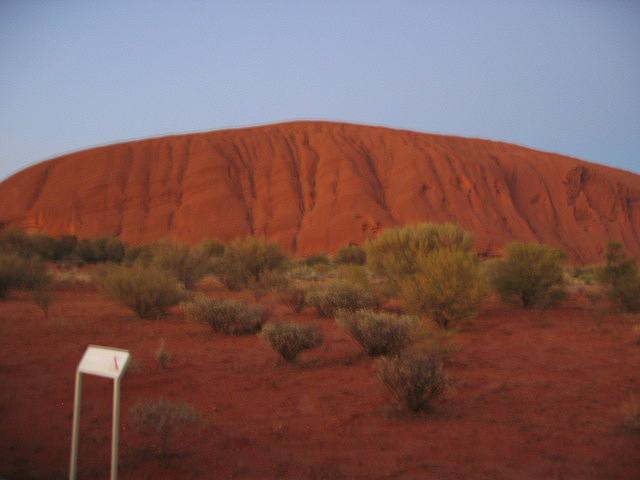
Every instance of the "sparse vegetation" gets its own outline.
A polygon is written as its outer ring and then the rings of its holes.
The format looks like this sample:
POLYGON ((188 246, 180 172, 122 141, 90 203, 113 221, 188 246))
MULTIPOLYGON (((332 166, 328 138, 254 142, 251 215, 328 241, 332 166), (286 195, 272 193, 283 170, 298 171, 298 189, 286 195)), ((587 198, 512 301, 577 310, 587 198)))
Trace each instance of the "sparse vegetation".
POLYGON ((378 301, 374 294, 370 291, 365 290, 358 286, 343 280, 336 280, 324 285, 307 290, 306 300, 309 305, 316 309, 319 316, 326 317, 332 316, 336 312, 340 310, 345 310, 354 311, 362 309, 377 307, 378 301))
POLYGON ((397 291, 401 290, 402 282, 408 277, 418 273, 418 257, 439 249, 445 248, 453 250, 472 251, 473 241, 472 236, 459 227, 451 224, 421 224, 385 230, 376 238, 365 245, 368 261, 374 271, 386 277, 397 291))
POLYGON ((303 287, 295 283, 291 283, 279 288, 278 292, 280 301, 291 309, 295 313, 300 313, 306 305, 305 291, 303 287))
POLYGON ((153 258, 151 264, 158 269, 166 272, 172 276, 186 288, 190 290, 194 288, 196 283, 206 272, 208 267, 207 262, 208 258, 203 251, 193 249, 186 245, 170 240, 162 240, 152 246, 153 258))
POLYGON ((135 404, 129 411, 128 422, 135 431, 144 434, 152 434, 156 436, 159 442, 156 448, 158 458, 167 458, 170 454, 170 439, 175 432, 189 428, 200 428, 204 423, 202 416, 195 408, 187 403, 180 403, 162 398, 156 401, 146 401, 135 404))
POLYGON ((44 262, 37 257, 26 258, 13 253, 7 254, 0 254, 0 299, 5 297, 12 290, 22 289, 33 291, 46 288, 51 281, 51 277, 46 268, 44 262))
POLYGON ((323 336, 321 331, 316 325, 302 325, 291 322, 275 322, 266 324, 260 334, 270 346, 284 358, 288 362, 293 362, 299 353, 305 350, 316 348, 322 344, 323 340, 323 336))
POLYGON ((49 312, 50 306, 53 301, 53 297, 49 288, 45 286, 32 290, 32 298, 34 302, 40 309, 43 313, 45 320, 49 319, 49 312))
POLYGON ((283 263, 286 257, 278 245, 262 238, 246 237, 234 241, 226 247, 225 251, 216 266, 216 273, 227 288, 234 290, 246 288, 251 280, 259 282, 262 272, 278 269, 283 263))
POLYGON ((155 353, 155 357, 162 369, 168 369, 170 365, 172 359, 172 355, 170 351, 166 347, 165 339, 163 337, 160 342, 159 346, 155 353))
POLYGON ((426 254, 417 255, 416 273, 401 280, 401 295, 407 309, 412 312, 427 315, 443 328, 447 328, 459 321, 470 318, 476 314, 486 296, 486 289, 475 253, 463 250, 439 249, 426 254))
POLYGON ((443 393, 446 385, 441 354, 436 350, 422 349, 408 350, 396 357, 379 359, 379 375, 384 384, 400 404, 412 412, 418 412, 428 409, 432 401, 443 393))
POLYGON ((234 335, 244 335, 258 333, 267 319, 268 313, 261 305, 250 305, 233 300, 220 300, 202 296, 184 305, 184 309, 187 317, 197 321, 208 323, 215 332, 234 335))
POLYGON ((618 306, 627 311, 640 311, 640 273, 635 259, 628 258, 622 245, 617 242, 610 242, 607 247, 606 256, 606 265, 600 270, 599 277, 600 281, 607 286, 609 296, 618 306))
POLYGON ((141 318, 162 318, 171 306, 176 305, 184 298, 184 292, 175 280, 162 271, 154 268, 145 268, 141 266, 126 267, 122 266, 112 266, 107 268, 99 279, 101 288, 110 299, 132 310, 141 318))
POLYGON ((124 258, 126 251, 126 244, 117 238, 105 236, 93 239, 84 239, 79 241, 77 245, 77 253, 83 262, 88 263, 107 263, 105 262, 120 264, 124 258))
POLYGON ((508 244, 505 258, 494 263, 491 275, 492 282, 496 291, 504 301, 510 303, 515 301, 525 308, 547 308, 554 305, 564 298, 564 287, 563 270, 561 262, 564 257, 563 252, 551 246, 533 243, 517 243, 508 244))
POLYGON ((314 255, 306 257, 302 260, 302 264, 307 266, 312 267, 320 265, 328 265, 330 262, 326 254, 317 254, 319 255, 314 255))
POLYGON ((344 246, 339 249, 336 254, 334 259, 335 263, 340 264, 348 264, 363 265, 366 263, 367 257, 366 251, 361 247, 357 245, 353 245, 344 246))
POLYGON ((414 341, 419 327, 419 321, 416 317, 364 310, 355 312, 341 311, 336 315, 336 321, 364 350, 369 356, 390 355, 397 355, 414 341))

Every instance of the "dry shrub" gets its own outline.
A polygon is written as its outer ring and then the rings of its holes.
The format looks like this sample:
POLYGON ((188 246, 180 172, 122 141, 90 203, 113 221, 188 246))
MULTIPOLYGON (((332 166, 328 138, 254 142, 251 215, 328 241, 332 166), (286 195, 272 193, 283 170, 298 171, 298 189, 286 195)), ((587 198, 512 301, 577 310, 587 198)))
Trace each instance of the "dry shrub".
POLYGON ((43 313, 45 319, 49 319, 49 309, 53 301, 53 297, 48 287, 36 288, 32 293, 32 298, 34 302, 40 309, 43 313))
POLYGON ((617 242, 609 242, 606 253, 607 264, 599 271, 599 280, 608 287, 608 293, 610 298, 623 309, 631 312, 636 311, 640 311, 640 272, 636 263, 635 259, 628 258, 621 244, 617 242))
POLYGON ((628 401, 622 404, 620 411, 621 411, 622 423, 623 426, 628 429, 635 432, 640 433, 640 403, 633 395, 628 401))
POLYGON ((418 255, 415 274, 408 276, 401 281, 401 294, 405 305, 408 310, 417 314, 426 314, 436 322, 441 328, 447 328, 456 322, 473 317, 478 311, 486 297, 486 287, 480 271, 477 256, 472 252, 461 250, 439 249, 424 255, 418 255))
POLYGON ((516 301, 521 304, 523 308, 550 308, 564 298, 564 274, 562 264, 564 253, 557 249, 547 245, 532 243, 523 243, 515 242, 508 245, 506 258, 496 262, 490 274, 493 285, 496 291, 504 301, 510 303, 516 301))
POLYGON ((234 290, 239 290, 247 287, 250 281, 259 281, 262 272, 278 269, 283 263, 286 257, 278 245, 263 238, 257 238, 249 236, 241 239, 237 239, 227 246, 224 253, 216 264, 216 273, 227 288, 234 290))
POLYGON ((234 335, 242 335, 253 334, 259 332, 266 320, 268 315, 267 309, 259 305, 250 305, 233 300, 225 300, 215 299, 203 296, 195 299, 184 306, 185 314, 190 318, 197 321, 202 321, 210 325, 215 332, 234 335))
POLYGON ((207 262, 208 258, 203 250, 198 250, 171 240, 162 240, 153 245, 152 250, 152 258, 151 265, 158 269, 166 272, 172 276, 186 288, 192 290, 197 282, 202 278, 207 271, 208 266, 207 262))
POLYGON ((384 230, 379 236, 365 244, 368 262, 374 271, 386 277, 395 287, 399 292, 403 280, 418 272, 418 257, 443 248, 453 250, 472 251, 473 243, 472 236, 456 225, 446 224, 419 224, 415 225, 384 230))
POLYGON ((5 297, 12 290, 21 289, 34 291, 45 288, 51 283, 51 276, 47 270, 44 262, 37 257, 26 258, 13 253, 7 254, 0 254, 0 299, 5 297))
POLYGON ((354 311, 362 309, 377 307, 379 303, 373 292, 364 289, 358 286, 343 280, 338 280, 330 282, 326 285, 314 288, 307 291, 306 298, 308 304, 316 309, 319 316, 328 317, 334 315, 337 311, 342 310, 354 311))
POLYGON ((366 251, 361 247, 357 245, 348 245, 340 248, 337 252, 334 259, 335 263, 340 264, 348 264, 363 265, 366 263, 367 257, 366 251))
POLYGON ((163 337, 160 342, 159 346, 155 353, 155 357, 162 369, 168 369, 172 359, 172 355, 170 351, 166 347, 165 339, 163 337))
POLYGON ((177 305, 184 297, 184 292, 177 282, 163 271, 153 268, 145 268, 141 266, 126 267, 118 266, 111 266, 106 269, 98 280, 102 289, 108 298, 132 310, 141 318, 149 319, 163 317, 171 306, 177 305))
POLYGON ((81 260, 87 263, 121 263, 125 257, 126 251, 126 244, 117 238, 107 236, 91 239, 84 239, 79 241, 76 248, 77 254, 81 260))
POLYGON ((390 355, 396 355, 400 353, 416 339, 420 322, 416 317, 364 310, 354 312, 342 311, 337 314, 336 321, 364 350, 369 356, 390 355))
POLYGON ((408 350, 396 357, 379 359, 378 370, 380 378, 391 393, 400 404, 412 412, 427 410, 433 400, 443 394, 446 384, 446 380, 443 370, 443 363, 440 351, 424 348, 408 350))
POLYGON ((128 421, 134 430, 140 433, 156 435, 159 441, 157 452, 158 457, 167 458, 171 452, 169 442, 175 432, 189 428, 200 428, 204 423, 201 414, 190 405, 185 403, 174 402, 161 397, 158 401, 146 401, 138 403, 129 409, 128 421))
POLYGON ((278 291, 280 301, 291 309, 295 313, 300 313, 306 305, 305 291, 303 287, 297 284, 293 283, 280 288, 278 291))
POLYGON ((253 278, 250 278, 247 286, 248 290, 252 292, 255 300, 259 300, 268 293, 273 290, 277 290, 281 288, 285 288, 288 282, 285 276, 281 272, 272 270, 262 271, 257 280, 253 278))
POLYGON ((291 322, 276 322, 265 325, 260 334, 270 346, 284 358, 288 362, 293 362, 299 353, 305 350, 316 348, 322 344, 323 340, 323 336, 320 328, 314 325, 302 325, 291 322))

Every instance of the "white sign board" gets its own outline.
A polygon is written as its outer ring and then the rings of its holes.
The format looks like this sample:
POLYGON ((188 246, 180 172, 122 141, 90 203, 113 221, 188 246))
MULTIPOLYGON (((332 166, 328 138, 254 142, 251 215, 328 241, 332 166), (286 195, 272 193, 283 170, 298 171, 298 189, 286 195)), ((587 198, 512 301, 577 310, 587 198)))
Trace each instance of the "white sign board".
POLYGON ((130 357, 129 351, 109 347, 105 347, 90 345, 85 352, 78 366, 78 371, 81 373, 91 374, 108 378, 117 379, 123 374, 128 364, 130 357))
POLYGON ((118 480, 118 450, 120 406, 120 381, 129 363, 130 355, 128 351, 115 348, 89 345, 79 363, 76 372, 76 380, 74 398, 74 413, 73 418, 69 476, 69 480, 77 480, 77 466, 81 404, 82 374, 88 374, 114 379, 112 425, 111 475, 111 480, 118 480))

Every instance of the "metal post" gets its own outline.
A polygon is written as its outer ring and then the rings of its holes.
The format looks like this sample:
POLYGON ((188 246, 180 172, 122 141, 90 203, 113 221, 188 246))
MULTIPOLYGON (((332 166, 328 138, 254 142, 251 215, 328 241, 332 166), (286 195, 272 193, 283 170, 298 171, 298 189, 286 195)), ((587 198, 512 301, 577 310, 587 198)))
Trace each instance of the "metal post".
POLYGON ((120 378, 114 379, 113 400, 112 429, 112 440, 111 463, 111 480, 117 480, 118 476, 118 458, 119 436, 120 399, 120 378))
POLYGON ((71 444, 70 467, 69 480, 76 480, 77 472, 78 446, 80 421, 81 400, 82 380, 82 373, 77 370, 75 383, 74 402, 74 407, 71 444))

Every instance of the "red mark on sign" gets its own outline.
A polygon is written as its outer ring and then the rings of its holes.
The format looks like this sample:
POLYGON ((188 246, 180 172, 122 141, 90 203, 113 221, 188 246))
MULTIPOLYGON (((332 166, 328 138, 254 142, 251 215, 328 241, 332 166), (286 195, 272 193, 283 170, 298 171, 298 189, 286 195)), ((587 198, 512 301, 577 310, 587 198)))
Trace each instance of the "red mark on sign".
POLYGON ((114 357, 115 368, 117 372, 118 370, 119 372, 118 360, 117 362, 117 357, 114 357))

